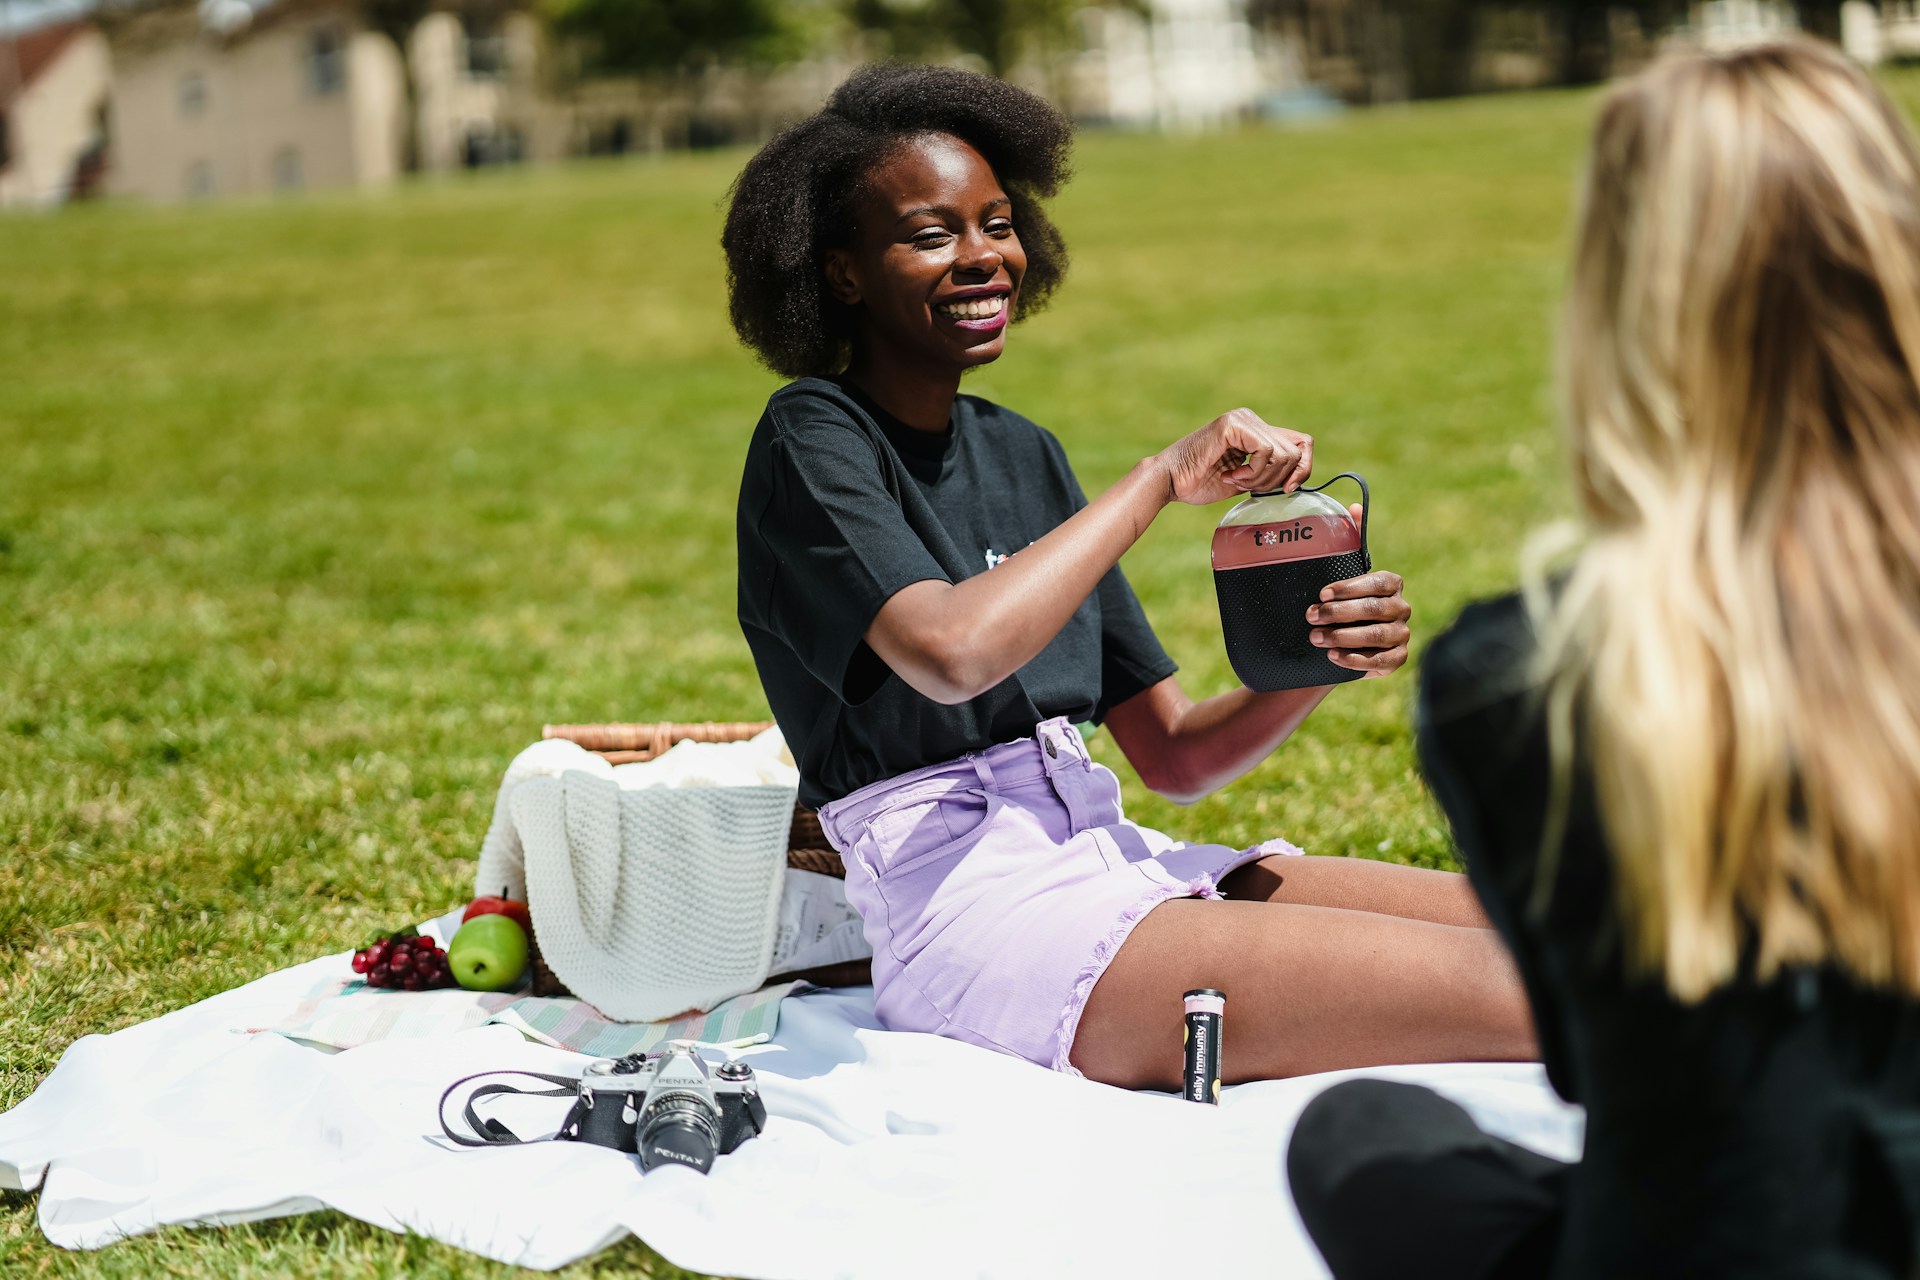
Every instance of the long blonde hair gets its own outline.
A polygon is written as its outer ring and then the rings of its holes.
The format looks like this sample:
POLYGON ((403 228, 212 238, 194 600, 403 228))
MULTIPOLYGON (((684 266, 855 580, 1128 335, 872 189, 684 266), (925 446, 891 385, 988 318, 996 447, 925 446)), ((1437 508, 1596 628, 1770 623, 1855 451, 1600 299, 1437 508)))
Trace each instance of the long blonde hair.
MULTIPOLYGON (((1613 93, 1600 111, 1586 180, 1561 357, 1574 475, 1588 530, 1581 553, 1539 618, 1541 674, 1553 723, 1579 726, 1617 875, 1627 963, 1694 1001, 1752 966, 1763 979, 1788 964, 1833 964, 1866 983, 1920 994, 1920 317, 1920 159, 1903 121, 1862 71, 1828 47, 1797 41, 1665 61, 1613 93)), ((1563 768, 1571 750, 1556 733, 1563 768)))

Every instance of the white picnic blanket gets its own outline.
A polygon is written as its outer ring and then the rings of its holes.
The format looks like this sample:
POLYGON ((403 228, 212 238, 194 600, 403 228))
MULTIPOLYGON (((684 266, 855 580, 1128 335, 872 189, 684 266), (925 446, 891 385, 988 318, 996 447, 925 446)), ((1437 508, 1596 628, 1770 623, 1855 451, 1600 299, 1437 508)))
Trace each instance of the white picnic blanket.
MULTIPOLYGON (((577 1143, 480 1150, 451 1148, 434 1118, 441 1091, 460 1076, 497 1067, 576 1074, 587 1057, 530 1041, 507 1024, 377 1042, 333 1054, 282 1036, 243 1030, 283 1023, 319 985, 348 973, 345 953, 300 965, 144 1024, 76 1042, 33 1096, 0 1117, 0 1187, 40 1190, 41 1226, 62 1247, 97 1248, 167 1223, 222 1224, 331 1207, 388 1229, 418 1232, 502 1261, 551 1270, 632 1233, 685 1269, 746 1278, 1046 1276, 1060 1280, 1187 1274, 1198 1252, 1211 1276, 1318 1277, 1325 1273, 1286 1195, 1282 1153, 1301 1105, 1341 1075, 1232 1087, 1218 1109, 1077 1080, 949 1039, 878 1030, 868 989, 796 995, 781 1002, 775 1040, 741 1052, 758 1070, 771 1117, 766 1134, 719 1161, 710 1177, 671 1167, 642 1176, 631 1157, 577 1143)), ((1581 1114, 1553 1097, 1537 1066, 1447 1065, 1363 1073, 1431 1084, 1462 1103, 1490 1130, 1563 1158, 1579 1149, 1581 1114)), ((497 1114, 522 1135, 551 1131, 565 1102, 538 1099, 497 1114)))

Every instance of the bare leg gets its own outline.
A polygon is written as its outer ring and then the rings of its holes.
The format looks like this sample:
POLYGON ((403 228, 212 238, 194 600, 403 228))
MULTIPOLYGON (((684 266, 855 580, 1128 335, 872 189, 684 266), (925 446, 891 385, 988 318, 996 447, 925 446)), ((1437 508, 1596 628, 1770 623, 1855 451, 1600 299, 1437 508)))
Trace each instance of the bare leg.
POLYGON ((1229 1083, 1395 1063, 1473 1060, 1534 1060, 1538 1053, 1524 991, 1503 944, 1491 930, 1441 924, 1366 911, 1289 903, 1178 899, 1161 904, 1141 919, 1089 996, 1070 1056, 1075 1066, 1094 1079, 1126 1087, 1179 1087, 1182 996, 1187 989, 1214 986, 1229 996, 1222 1073, 1229 1083))
POLYGON ((1223 877, 1219 889, 1229 899, 1347 908, 1437 923, 1485 929, 1491 926, 1466 876, 1456 873, 1348 857, 1326 856, 1270 856, 1245 865, 1223 877))

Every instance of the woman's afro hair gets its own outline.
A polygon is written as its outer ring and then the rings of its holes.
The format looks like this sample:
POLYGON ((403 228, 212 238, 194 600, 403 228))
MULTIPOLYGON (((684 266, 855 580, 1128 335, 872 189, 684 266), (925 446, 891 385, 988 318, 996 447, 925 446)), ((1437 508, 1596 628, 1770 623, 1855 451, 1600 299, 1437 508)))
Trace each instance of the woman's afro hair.
POLYGON ((1072 126, 1045 100, 993 77, 946 67, 886 64, 862 68, 841 85, 822 111, 780 132, 750 160, 735 183, 722 240, 727 261, 730 317, 739 336, 772 370, 790 377, 839 373, 850 361, 855 310, 830 296, 823 273, 827 252, 845 244, 853 225, 853 203, 869 170, 905 139, 934 132, 957 136, 982 154, 1014 202, 1013 224, 1028 259, 1019 298, 1019 316, 1037 312, 1064 277, 1068 257, 1061 236, 1039 204, 1067 179, 1072 126))

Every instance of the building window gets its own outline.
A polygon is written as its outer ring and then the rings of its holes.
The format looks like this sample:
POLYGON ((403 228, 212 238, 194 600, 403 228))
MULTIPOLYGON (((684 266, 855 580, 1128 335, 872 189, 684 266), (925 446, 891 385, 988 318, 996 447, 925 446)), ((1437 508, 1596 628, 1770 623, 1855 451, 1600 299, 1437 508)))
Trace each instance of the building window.
POLYGON ((492 36, 469 39, 467 43, 467 69, 470 79, 505 79, 509 68, 505 37, 492 36))
POLYGON ((620 116, 607 124, 589 127, 586 137, 586 150, 588 155, 624 155, 633 149, 633 131, 630 119, 620 116))
POLYGON ((498 127, 486 122, 468 124, 465 132, 462 150, 462 164, 469 169, 495 165, 520 163, 524 157, 524 141, 519 131, 511 126, 498 127))
POLYGON ((304 184, 301 156, 297 148, 285 147, 277 151, 272 158, 271 169, 272 184, 276 190, 287 191, 299 190, 304 184))
POLYGON ((346 43, 337 29, 323 28, 312 33, 309 41, 307 59, 308 78, 312 93, 317 96, 327 96, 341 92, 346 84, 346 43))
POLYGON ((0 109, 0 171, 4 171, 11 163, 11 152, 8 115, 4 109, 0 109))
POLYGON ((500 36, 470 37, 466 40, 466 70, 469 78, 487 80, 506 78, 508 71, 508 58, 505 38, 500 36))
POLYGON ((488 80, 505 78, 509 70, 507 41, 497 20, 488 22, 470 15, 463 18, 464 67, 467 77, 474 79, 488 80))
POLYGON ((181 78, 178 95, 180 112, 183 117, 194 117, 200 115, 205 109, 207 101, 207 86, 204 76, 198 72, 189 72, 181 78))
POLYGON ((185 179, 185 193, 190 198, 197 198, 211 195, 214 190, 213 170, 211 164, 205 160, 197 160, 187 167, 185 179))

